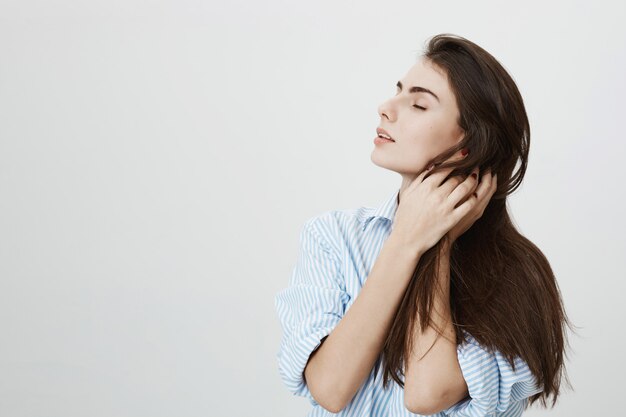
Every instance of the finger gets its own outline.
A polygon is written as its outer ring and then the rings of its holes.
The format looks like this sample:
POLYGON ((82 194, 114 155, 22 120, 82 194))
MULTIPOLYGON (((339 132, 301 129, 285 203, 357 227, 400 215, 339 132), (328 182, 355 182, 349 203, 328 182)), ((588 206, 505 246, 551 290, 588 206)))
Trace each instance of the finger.
POLYGON ((491 174, 491 170, 492 169, 488 168, 481 177, 480 183, 475 192, 479 199, 485 196, 491 189, 493 185, 493 180, 491 174))
POLYGON ((448 197, 448 201, 455 207, 469 196, 471 196, 472 192, 476 188, 477 176, 478 175, 474 176, 475 171, 473 174, 468 176, 449 193, 448 197))
MULTIPOLYGON (((477 196, 475 192, 479 184, 478 175, 479 177, 479 170, 477 166, 472 172, 472 173, 469 175, 474 176, 474 180, 472 183, 471 189, 461 200, 458 204, 462 204, 467 199, 472 198, 476 198, 477 196)), ((449 192, 452 193, 453 189, 449 192)))
POLYGON ((423 170, 410 184, 407 188, 407 189, 411 188, 415 188, 416 186, 424 181, 424 177, 434 168, 432 167, 434 166, 430 165, 423 169, 423 170))
POLYGON ((481 181, 477 189, 474 194, 478 203, 477 205, 481 211, 486 207, 490 198, 495 191, 494 184, 496 184, 496 180, 491 175, 491 171, 492 170, 488 169, 481 179, 481 181))
MULTIPOLYGON (((442 168, 434 167, 438 170, 430 175, 423 181, 426 182, 432 183, 435 187, 439 187, 444 180, 452 171, 455 167, 448 167, 442 168)), ((467 157, 468 153, 463 156, 463 149, 444 161, 443 163, 456 160, 461 160, 467 157)))
MULTIPOLYGON (((449 196, 456 187, 464 181, 468 177, 461 175, 456 175, 451 177, 444 181, 445 182, 438 187, 441 189, 445 196, 449 196)), ((475 181, 472 185, 472 189, 466 194, 466 198, 470 193, 470 192, 474 191, 476 187, 478 182, 477 180, 479 171, 477 166, 475 167, 470 174, 470 176, 474 176, 475 181)))
POLYGON ((494 194, 497 189, 497 174, 496 174, 491 177, 491 182, 489 187, 487 191, 484 196, 482 196, 481 200, 485 200, 483 204, 485 208, 486 207, 489 201, 494 194))
POLYGON ((476 197, 476 192, 480 183, 481 174, 479 170, 477 168, 476 173, 476 179, 475 186, 473 190, 473 193, 476 197))
POLYGON ((497 181, 497 172, 492 178, 492 183, 493 189, 491 194, 493 195, 497 189, 498 186, 497 181))
POLYGON ((476 209, 478 202, 476 198, 472 197, 466 199, 466 200, 453 209, 451 217, 454 224, 458 223, 468 215, 468 214, 476 209))

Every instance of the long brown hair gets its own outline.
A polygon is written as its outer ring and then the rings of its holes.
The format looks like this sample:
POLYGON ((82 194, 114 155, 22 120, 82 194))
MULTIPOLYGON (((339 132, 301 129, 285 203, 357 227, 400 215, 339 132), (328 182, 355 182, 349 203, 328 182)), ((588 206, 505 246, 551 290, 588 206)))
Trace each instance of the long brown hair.
MULTIPOLYGON (((528 406, 539 400, 545 408, 548 396, 553 395, 553 407, 559 394, 562 373, 571 388, 564 366, 565 345, 569 347, 565 326, 572 326, 564 310, 559 288, 549 262, 539 248, 517 230, 507 210, 506 198, 520 185, 526 171, 530 144, 530 128, 522 97, 513 79, 495 58, 479 46, 460 36, 440 33, 430 39, 423 56, 446 73, 460 112, 458 123, 465 133, 463 140, 433 160, 435 167, 428 175, 445 167, 456 167, 449 175, 469 175, 476 165, 481 173, 490 167, 492 175, 497 173, 498 187, 480 218, 454 242, 450 250, 450 303, 457 344, 465 341, 463 330, 467 331, 484 347, 500 351, 515 370, 514 356, 522 358, 544 390, 530 397, 528 406), (461 161, 441 163, 464 147, 469 147, 469 155, 461 161)), ((421 256, 396 315, 383 347, 384 369, 383 387, 393 378, 400 385, 405 386, 397 373, 404 375, 403 366, 412 349, 410 336, 415 325, 422 329, 435 324, 430 319, 434 294, 438 289, 436 276, 443 239, 421 256)), ((440 338, 443 329, 436 329, 440 338)))

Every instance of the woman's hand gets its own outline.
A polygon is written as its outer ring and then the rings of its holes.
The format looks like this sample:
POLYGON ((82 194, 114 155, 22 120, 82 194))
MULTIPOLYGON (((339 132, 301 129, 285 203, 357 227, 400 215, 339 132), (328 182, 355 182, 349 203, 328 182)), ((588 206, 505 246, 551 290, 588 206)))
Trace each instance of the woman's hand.
POLYGON ((481 177, 480 184, 478 184, 472 195, 467 198, 475 199, 475 203, 462 219, 446 233, 447 242, 446 242, 449 248, 455 240, 472 226, 482 215, 487 205, 497 188, 497 174, 492 176, 490 169, 487 169, 486 173, 481 177))
MULTIPOLYGON (((450 167, 433 173, 426 178, 425 177, 430 170, 426 169, 418 175, 400 195, 400 202, 395 215, 391 234, 403 244, 413 248, 416 252, 423 253, 434 245, 456 225, 464 218, 466 226, 474 216, 469 213, 483 212, 481 208, 474 210, 480 200, 471 195, 476 188, 478 179, 471 175, 464 179, 459 176, 455 176, 443 181, 454 168, 450 167)), ((457 236, 465 226, 461 226, 453 231, 452 237, 457 236)), ((461 159, 466 157, 459 153, 450 158, 461 159)), ((484 185, 481 189, 481 196, 487 194, 484 185)), ((477 173, 477 167, 473 172, 477 173)))

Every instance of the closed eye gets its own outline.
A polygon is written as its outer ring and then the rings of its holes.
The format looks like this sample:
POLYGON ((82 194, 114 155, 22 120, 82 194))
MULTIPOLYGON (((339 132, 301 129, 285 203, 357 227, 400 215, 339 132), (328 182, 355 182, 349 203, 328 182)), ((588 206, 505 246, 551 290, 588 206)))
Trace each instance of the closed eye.
POLYGON ((420 109, 425 110, 427 109, 421 106, 415 105, 412 106, 420 109))

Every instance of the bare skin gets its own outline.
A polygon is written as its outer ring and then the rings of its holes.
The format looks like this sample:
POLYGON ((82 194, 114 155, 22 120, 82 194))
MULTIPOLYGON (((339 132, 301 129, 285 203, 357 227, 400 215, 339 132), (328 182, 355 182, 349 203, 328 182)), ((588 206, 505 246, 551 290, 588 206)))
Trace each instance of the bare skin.
MULTIPOLYGON (((436 185, 452 170, 448 169, 434 174, 418 186, 428 197, 420 196, 418 192, 411 192, 416 184, 410 184, 404 197, 405 201, 412 198, 417 207, 428 201, 433 205, 430 217, 437 211, 441 213, 439 219, 422 217, 420 222, 415 208, 403 211, 408 224, 413 223, 413 228, 400 226, 407 235, 408 240, 418 240, 422 230, 430 229, 432 242, 445 230, 448 238, 442 250, 442 255, 440 259, 438 280, 440 291, 435 294, 432 319, 434 323, 424 329, 417 328, 412 336, 414 349, 407 361, 405 372, 405 407, 413 413, 427 415, 434 414, 450 407, 468 396, 468 388, 460 368, 456 351, 455 331, 453 326, 449 300, 450 282, 450 248, 456 238, 466 231, 480 217, 496 189, 497 175, 492 176, 488 171, 482 176, 480 184, 470 175, 464 180, 457 176, 449 179, 439 186, 436 185), (435 327, 442 329, 443 338, 436 332, 435 327), (431 179, 435 181, 429 185, 421 187, 431 179), (437 222, 437 228, 433 224, 425 225, 419 224, 437 222), (462 201, 458 208, 453 207, 462 201), (454 225, 447 230, 449 224, 454 225), (469 198, 462 202, 465 197, 469 198)), ((405 207, 412 207, 409 202, 405 207)))
MULTIPOLYGON (((382 126, 395 141, 377 145, 372 153, 372 162, 401 174, 400 204, 394 218, 391 233, 385 242, 358 296, 339 323, 310 357, 304 373, 310 391, 320 405, 331 412, 339 412, 350 402, 370 373, 381 350, 399 305, 422 254, 445 236, 450 244, 473 224, 481 215, 495 189, 497 179, 487 172, 479 179, 471 175, 466 178, 454 177, 442 182, 452 169, 445 169, 424 179, 428 161, 463 138, 463 132, 456 123, 459 114, 455 99, 444 73, 426 61, 420 60, 407 73, 397 94, 378 107, 382 126), (427 88, 437 94, 437 99, 425 92, 409 93, 409 88, 416 85, 427 88)), ((439 338, 426 356, 418 360, 435 341, 437 333, 430 326, 414 335, 416 347, 407 364, 405 383, 405 407, 421 414, 433 414, 467 397, 467 387, 459 366, 455 347, 449 340, 439 338)), ((450 309, 447 303, 449 291, 449 257, 443 256, 440 280, 442 289, 436 299, 434 320, 454 341, 454 334, 450 332, 450 309)), ((451 158, 463 158, 459 153, 451 158)))
MULTIPOLYGON (((423 174, 417 177, 403 195, 394 221, 396 225, 383 247, 358 297, 332 332, 312 355, 305 370, 305 378, 314 397, 324 408, 335 413, 343 409, 354 396, 369 374, 381 350, 396 311, 421 255, 447 232, 457 236, 479 217, 494 189, 495 180, 487 173, 482 177, 480 186, 476 189, 477 180, 470 176, 463 180, 453 177, 439 186, 437 185, 452 169, 437 172, 422 182, 423 174), (471 196, 465 202, 454 208, 462 199, 471 196), (442 199, 446 200, 439 204, 433 204, 442 199), (416 212, 413 205, 420 206, 416 212), (472 195, 475 189, 478 197, 472 195)), ((405 381, 405 404, 410 411, 428 415, 434 410, 447 408, 467 396, 467 387, 461 373, 456 354, 456 345, 449 342, 438 342, 420 362, 416 359, 435 341, 436 333, 431 327, 417 335, 416 352, 410 359, 405 381)), ((451 319, 445 291, 449 291, 449 266, 440 277, 444 290, 437 298, 434 309, 438 312, 436 323, 444 329, 451 319)))

